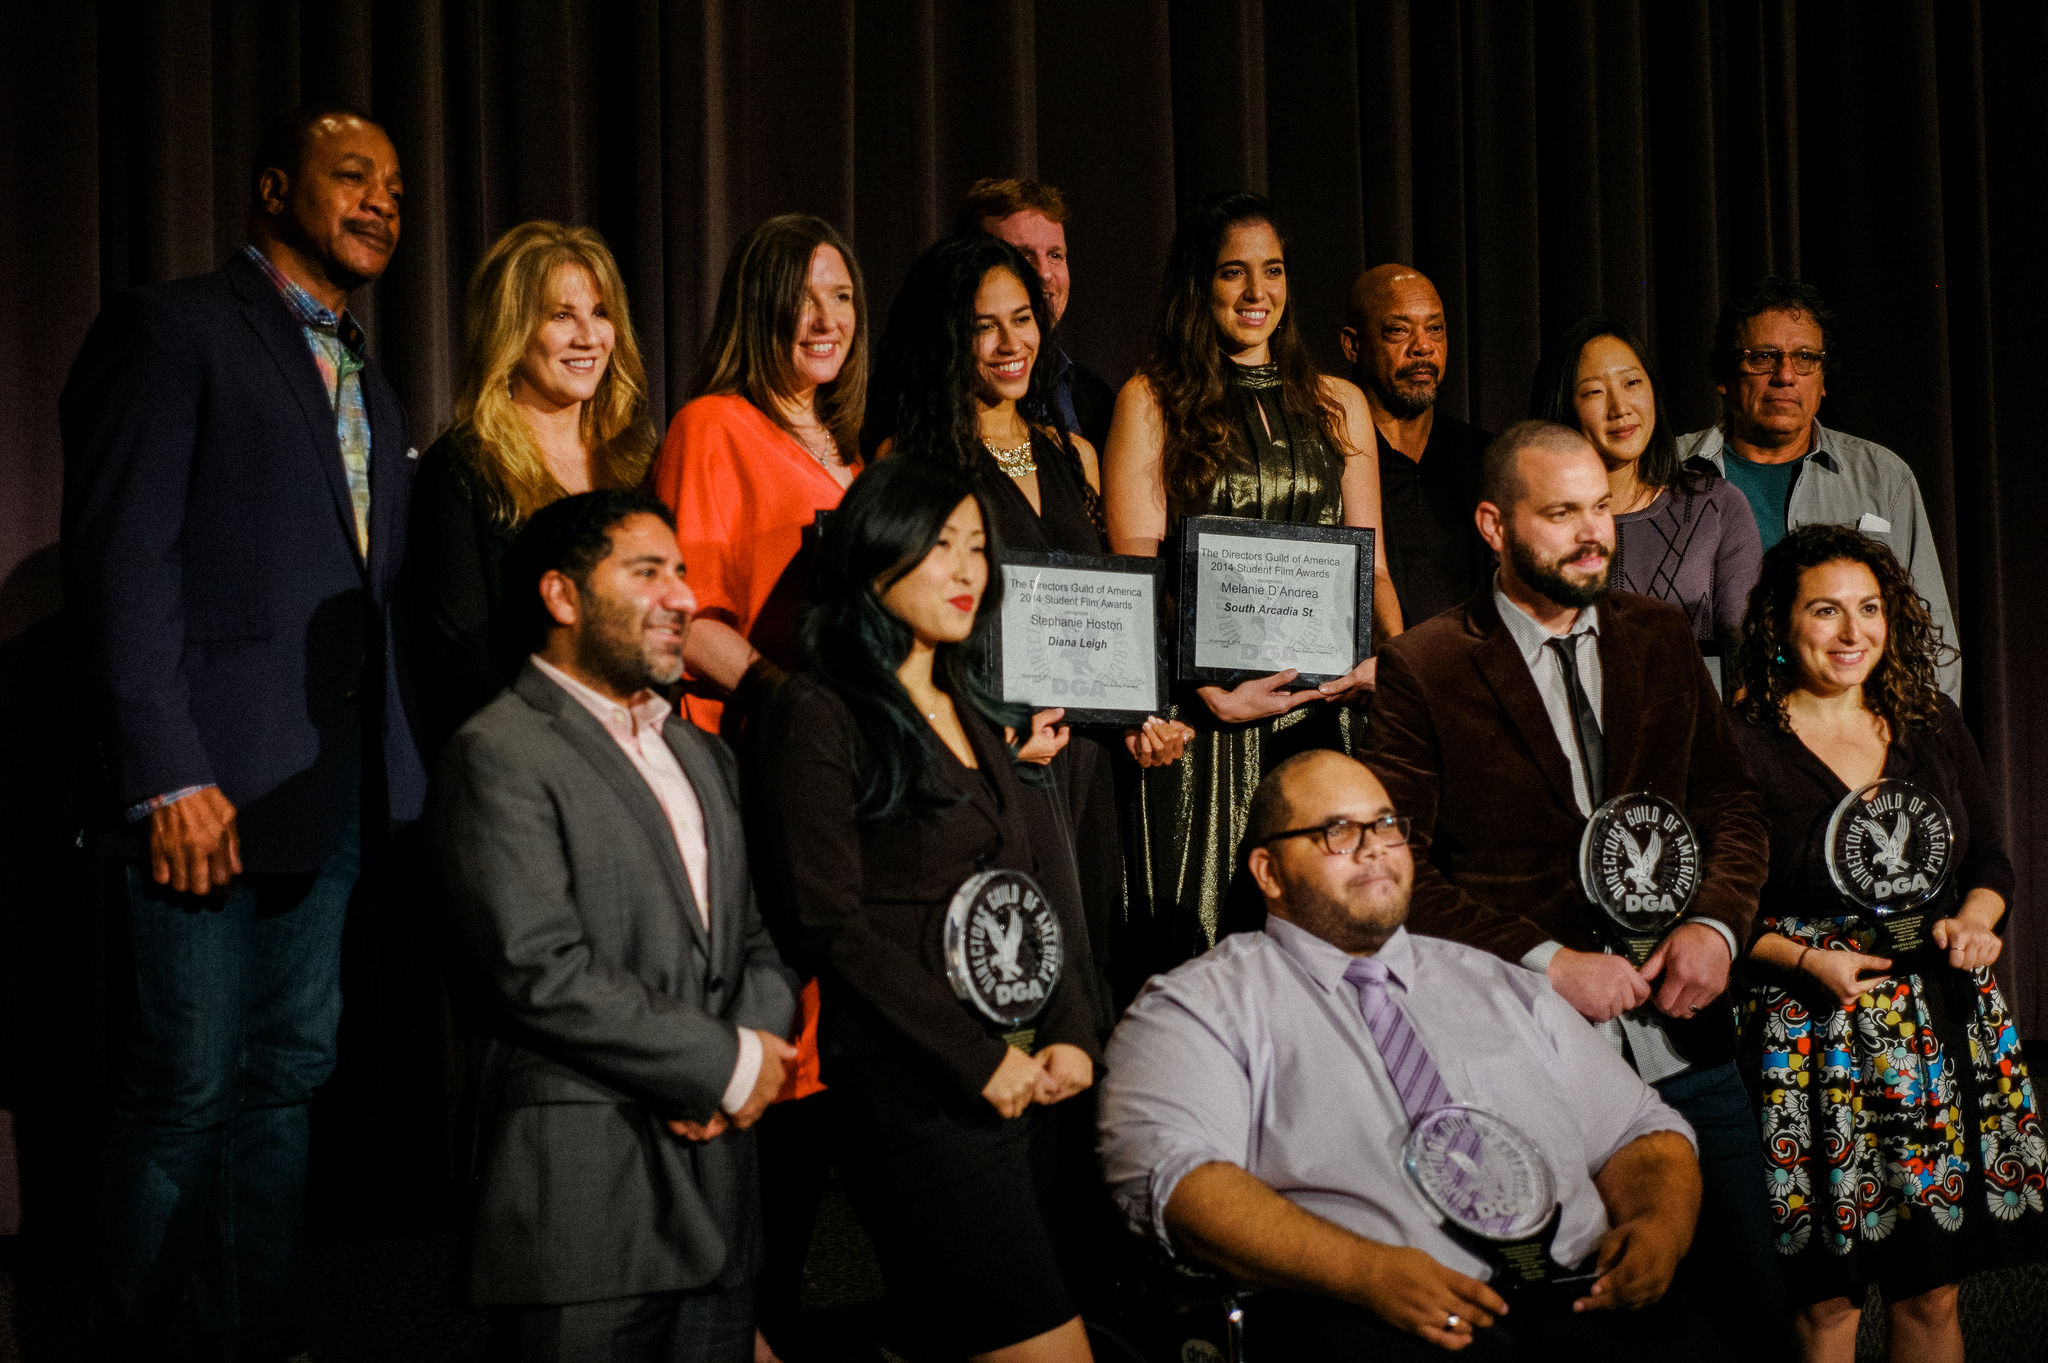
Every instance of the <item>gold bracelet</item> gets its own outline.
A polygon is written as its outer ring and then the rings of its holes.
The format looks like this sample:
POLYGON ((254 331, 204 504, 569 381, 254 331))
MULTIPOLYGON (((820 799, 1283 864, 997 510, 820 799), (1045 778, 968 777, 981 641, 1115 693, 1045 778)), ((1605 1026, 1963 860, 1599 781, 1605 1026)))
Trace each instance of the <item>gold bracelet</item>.
POLYGON ((1801 955, 1795 959, 1794 973, 1798 973, 1802 968, 1805 955, 1814 948, 1809 944, 1802 947, 1801 955))

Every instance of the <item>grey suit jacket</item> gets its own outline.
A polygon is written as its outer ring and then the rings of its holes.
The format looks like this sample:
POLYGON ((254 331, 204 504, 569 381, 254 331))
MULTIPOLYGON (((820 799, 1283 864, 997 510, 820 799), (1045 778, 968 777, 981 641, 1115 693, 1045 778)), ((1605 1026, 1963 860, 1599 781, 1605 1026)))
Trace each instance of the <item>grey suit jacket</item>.
POLYGON ((736 765, 724 744, 673 716, 663 731, 702 803, 709 849, 710 931, 706 934, 668 821, 649 786, 597 719, 529 662, 508 691, 465 723, 438 758, 428 793, 428 834, 460 961, 479 1001, 485 1036, 468 1081, 476 1119, 463 1283, 474 1304, 554 1304, 743 1282, 759 1269, 757 1166, 752 1133, 733 1131, 700 1145, 670 1135, 665 1118, 705 1121, 716 1112, 738 1056, 738 1026, 787 1035, 795 1014, 797 979, 777 958, 756 907, 742 836, 736 765))

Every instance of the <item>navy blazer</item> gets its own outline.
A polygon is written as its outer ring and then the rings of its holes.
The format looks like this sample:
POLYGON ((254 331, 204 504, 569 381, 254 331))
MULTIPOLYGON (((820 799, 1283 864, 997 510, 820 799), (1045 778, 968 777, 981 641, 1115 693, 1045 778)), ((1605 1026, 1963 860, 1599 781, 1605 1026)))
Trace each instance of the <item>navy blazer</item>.
POLYGON ((372 438, 369 562, 359 552, 333 408, 300 325, 261 269, 239 253, 219 272, 125 293, 108 304, 91 329, 59 399, 65 454, 62 554, 69 613, 93 696, 115 811, 182 787, 215 783, 238 809, 246 870, 309 871, 327 859, 352 813, 401 825, 419 816, 426 781, 404 705, 390 606, 400 569, 414 460, 403 410, 374 360, 361 373, 372 438))

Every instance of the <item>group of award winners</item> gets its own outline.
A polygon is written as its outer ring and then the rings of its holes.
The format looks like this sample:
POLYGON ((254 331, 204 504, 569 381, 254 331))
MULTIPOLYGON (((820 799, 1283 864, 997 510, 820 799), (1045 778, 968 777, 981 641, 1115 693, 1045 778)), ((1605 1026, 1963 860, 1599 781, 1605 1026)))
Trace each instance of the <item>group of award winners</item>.
MULTIPOLYGON (((1067 1363, 1094 1358, 1791 1358, 1848 1363, 1869 1289, 1882 1292, 1894 1360, 1961 1360, 1958 1285, 1970 1273, 2048 1258, 2048 1151, 2014 1024, 1993 975, 2015 882, 1986 768, 1956 706, 1961 656, 1917 487, 1890 450, 1819 425, 1835 319, 1811 285, 1769 278, 1725 309, 1709 360, 1723 420, 1676 432, 1648 351, 1623 321, 1590 315, 1555 336, 1533 377, 1529 417, 1494 436, 1433 410, 1453 346, 1435 287, 1406 265, 1367 271, 1345 302, 1346 378, 1319 373, 1290 303, 1287 235, 1263 196, 1221 193, 1184 212, 1168 252, 1150 349, 1119 393, 1065 353, 1068 205, 1036 180, 981 180, 877 321, 850 241, 816 216, 771 217, 733 248, 688 400, 659 433, 621 271, 595 231, 531 221, 500 236, 472 273, 452 424, 422 451, 347 305, 398 249, 403 185, 396 148, 367 116, 329 106, 281 119, 252 167, 249 247, 214 274, 122 295, 102 312, 64 389, 66 582, 110 787, 106 848, 124 861, 136 1004, 103 1187, 92 1317, 105 1357, 152 1356, 183 1330, 212 1358, 292 1359, 305 1349, 298 1282, 308 1099, 333 1067, 344 913, 401 878, 435 911, 411 930, 448 953, 465 1234, 459 1286, 505 1360, 836 1357, 801 1300, 814 1223, 835 1177, 874 1246, 888 1291, 888 1347, 908 1357, 1067 1363), (1112 722, 1012 700, 990 648, 1005 619, 1005 552, 1179 564, 1187 517, 1370 531, 1354 666, 1175 686, 1165 704, 1112 722), (1194 1291, 1214 1312, 1154 1309, 1194 1291)), ((1183 637, 1170 586, 1156 633, 1183 637)))

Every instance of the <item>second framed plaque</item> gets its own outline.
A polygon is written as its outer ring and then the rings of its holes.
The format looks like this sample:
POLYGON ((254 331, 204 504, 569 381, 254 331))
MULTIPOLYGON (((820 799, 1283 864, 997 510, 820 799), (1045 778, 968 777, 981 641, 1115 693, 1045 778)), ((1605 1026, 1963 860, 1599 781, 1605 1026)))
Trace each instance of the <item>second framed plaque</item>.
POLYGON ((1001 698, 1037 709, 1065 708, 1065 722, 1130 724, 1165 711, 1170 699, 1157 622, 1165 565, 1154 558, 1006 550, 1000 553, 997 568, 1004 576, 1004 595, 991 650, 992 669, 1001 698))
POLYGON ((1292 689, 1311 687, 1345 675, 1371 654, 1375 532, 1368 528, 1318 526, 1244 518, 1188 516, 1181 529, 1178 681, 1228 686, 1294 668, 1300 671, 1292 689))

